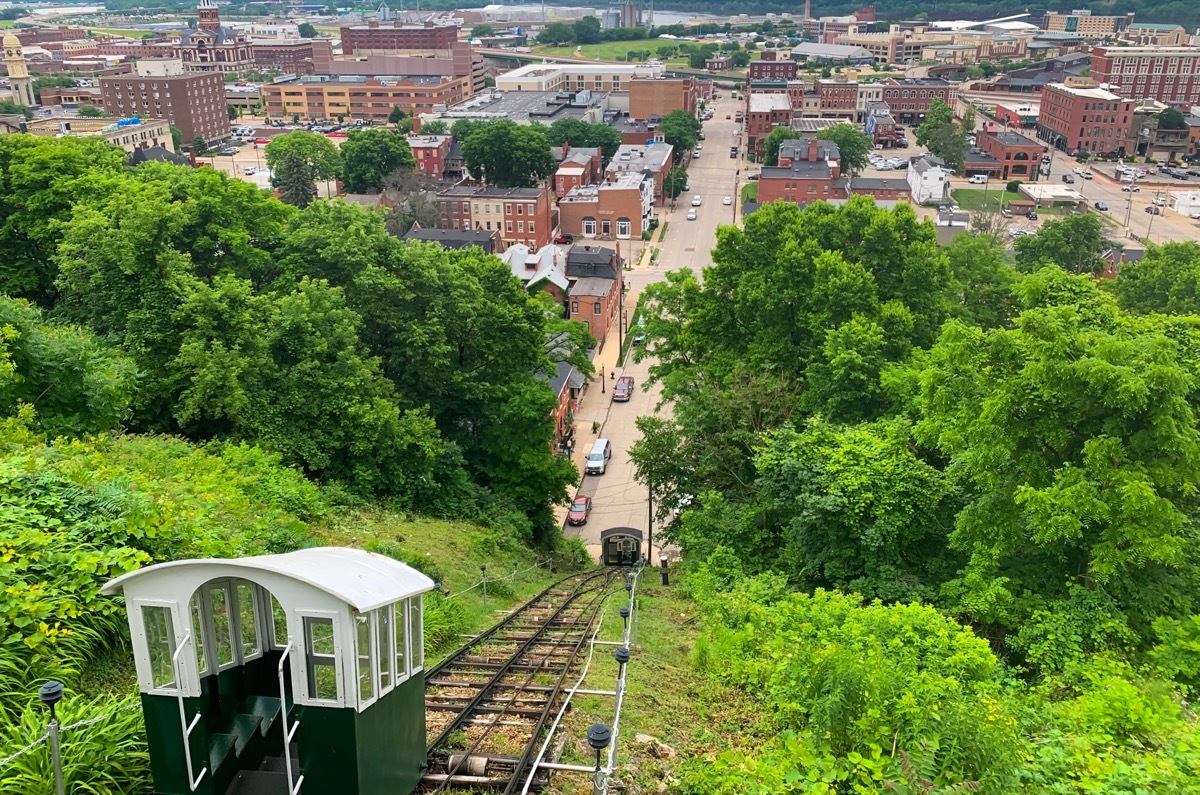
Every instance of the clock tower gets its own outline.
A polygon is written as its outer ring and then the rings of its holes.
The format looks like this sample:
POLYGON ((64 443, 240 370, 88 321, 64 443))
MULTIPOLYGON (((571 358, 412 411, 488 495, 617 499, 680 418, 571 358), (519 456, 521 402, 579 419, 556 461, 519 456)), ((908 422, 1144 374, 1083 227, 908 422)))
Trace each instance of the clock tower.
POLYGON ((14 33, 9 33, 3 36, 3 45, 4 61, 8 74, 14 100, 18 105, 31 106, 35 104, 32 82, 19 38, 14 33))

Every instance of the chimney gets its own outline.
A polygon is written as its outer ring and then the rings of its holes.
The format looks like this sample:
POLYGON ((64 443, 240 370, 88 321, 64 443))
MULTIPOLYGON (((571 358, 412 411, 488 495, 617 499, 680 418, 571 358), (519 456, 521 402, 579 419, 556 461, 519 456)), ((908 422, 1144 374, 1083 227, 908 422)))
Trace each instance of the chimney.
POLYGON ((815 162, 818 160, 817 153, 818 145, 816 137, 808 139, 808 153, 807 160, 811 162, 815 162))
POLYGON ((567 158, 570 146, 568 141, 564 140, 562 146, 562 160, 565 162, 567 158))

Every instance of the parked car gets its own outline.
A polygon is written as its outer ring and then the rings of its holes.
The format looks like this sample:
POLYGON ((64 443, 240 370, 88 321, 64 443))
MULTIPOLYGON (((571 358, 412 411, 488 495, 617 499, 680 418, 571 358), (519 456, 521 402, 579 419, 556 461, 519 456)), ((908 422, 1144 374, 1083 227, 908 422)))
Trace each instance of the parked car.
POLYGON ((239 150, 237 147, 228 147, 221 150, 221 154, 227 156, 231 156, 237 154, 239 150))
POLYGON ((1026 213, 1026 217, 1030 220, 1038 220, 1038 214, 1033 210, 1026 213))
POLYGON ((645 340, 646 336, 644 332, 639 332, 634 334, 631 340, 631 344, 634 346, 639 346, 643 344, 645 340))
POLYGON ((1145 212, 1153 215, 1157 215, 1161 214, 1161 208, 1157 206, 1149 206, 1143 209, 1145 212))
POLYGON ((1084 171, 1081 176, 1085 180, 1091 180, 1093 179, 1093 175, 1089 172, 1084 171))
POLYGON ((1122 186, 1121 190, 1124 192, 1140 192, 1141 188, 1135 184, 1128 185, 1122 186))
POLYGON ((264 138, 256 138, 254 141, 255 144, 261 145, 265 145, 270 143, 270 139, 264 138))
POLYGON ((569 234, 563 234, 554 238, 554 243, 562 245, 565 245, 573 243, 573 236, 569 234))
POLYGON ((1106 202, 1098 201, 1094 203, 1095 209, 1101 211, 1108 211, 1109 208, 1106 202))
POLYGON ((1153 200, 1153 204, 1158 207, 1162 207, 1166 205, 1166 200, 1160 196, 1156 196, 1153 200))
POLYGON ((1077 167, 1072 170, 1074 174, 1081 175, 1085 174, 1084 173, 1084 169, 1080 167, 1077 167))
POLYGON ((592 501, 590 497, 586 495, 577 495, 570 508, 567 517, 568 524, 578 526, 586 524, 592 507, 592 501))
POLYGON ((722 201, 723 205, 728 206, 732 204, 732 198, 729 196, 725 196, 722 201))
POLYGON ((701 152, 698 150, 694 151, 693 150, 692 157, 694 159, 699 159, 701 156, 701 152))
POLYGON ((1025 236, 1029 234, 1027 231, 1019 228, 1014 227, 1009 229, 1010 236, 1015 238, 1025 236))
POLYGON ((247 166, 243 168, 243 173, 246 175, 252 175, 257 173, 258 169, 254 166, 247 166))
POLYGON ((623 376, 617 380, 613 388, 612 399, 615 402, 628 402, 633 394, 634 384, 634 378, 631 376, 623 376))

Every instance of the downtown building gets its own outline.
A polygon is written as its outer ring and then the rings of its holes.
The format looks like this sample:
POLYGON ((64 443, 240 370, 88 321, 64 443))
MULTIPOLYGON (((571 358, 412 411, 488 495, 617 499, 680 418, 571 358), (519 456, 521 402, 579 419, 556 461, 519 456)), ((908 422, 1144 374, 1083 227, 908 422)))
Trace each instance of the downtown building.
POLYGON ((1200 102, 1200 47, 1115 47, 1099 46, 1092 50, 1090 78, 1105 85, 1112 91, 1136 101, 1154 100, 1185 109, 1200 102))
POLYGON ((1085 151, 1101 154, 1119 154, 1131 151, 1129 136, 1133 116, 1134 102, 1098 85, 1092 80, 1076 78, 1063 83, 1048 83, 1042 90, 1037 126, 1037 137, 1070 154, 1085 151))

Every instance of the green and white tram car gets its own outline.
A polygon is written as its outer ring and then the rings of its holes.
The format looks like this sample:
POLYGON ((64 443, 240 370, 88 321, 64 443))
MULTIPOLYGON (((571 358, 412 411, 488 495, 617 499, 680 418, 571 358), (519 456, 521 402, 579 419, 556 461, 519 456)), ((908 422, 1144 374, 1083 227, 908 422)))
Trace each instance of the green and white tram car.
POLYGON ((181 560, 150 566, 109 581, 102 592, 125 597, 147 733, 155 793, 162 795, 270 795, 279 794, 406 795, 418 784, 425 762, 422 595, 435 584, 419 571, 390 558, 356 549, 326 547, 250 558, 181 560))

